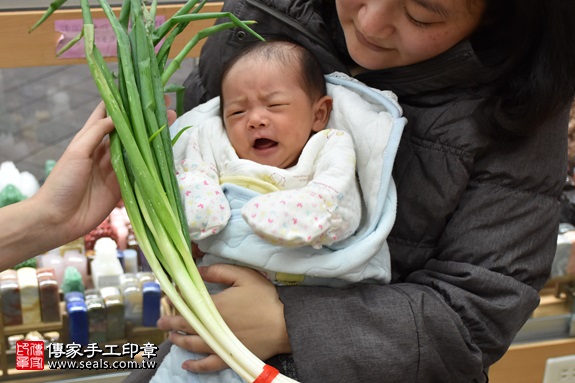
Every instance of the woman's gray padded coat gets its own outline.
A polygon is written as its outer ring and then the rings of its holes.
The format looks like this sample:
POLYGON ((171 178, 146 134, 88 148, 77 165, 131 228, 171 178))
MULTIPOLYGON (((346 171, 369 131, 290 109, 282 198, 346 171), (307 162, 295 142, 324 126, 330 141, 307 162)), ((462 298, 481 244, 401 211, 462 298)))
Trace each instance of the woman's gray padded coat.
MULTIPOLYGON (((393 174, 398 190, 397 218, 389 240, 392 259, 393 284, 387 286, 365 285, 344 289, 314 287, 287 287, 277 289, 285 308, 285 314, 298 380, 309 383, 422 382, 487 382, 486 369, 503 355, 518 331, 539 303, 539 291, 547 280, 556 245, 559 211, 558 201, 566 170, 568 109, 556 116, 530 136, 518 138, 494 138, 478 125, 473 112, 481 102, 485 87, 470 89, 486 71, 467 42, 462 42, 451 50, 428 61, 405 67, 366 73, 356 77, 371 86, 396 92, 408 121, 397 155, 393 174)), ((241 19, 259 21, 255 28, 268 38, 284 36, 302 43, 318 55, 326 71, 346 71, 348 60, 332 1, 226 0, 225 7, 241 19)), ((231 30, 210 38, 203 49, 199 67, 186 81, 188 108, 219 94, 219 69, 223 61, 233 55, 250 38, 242 30, 231 30)))

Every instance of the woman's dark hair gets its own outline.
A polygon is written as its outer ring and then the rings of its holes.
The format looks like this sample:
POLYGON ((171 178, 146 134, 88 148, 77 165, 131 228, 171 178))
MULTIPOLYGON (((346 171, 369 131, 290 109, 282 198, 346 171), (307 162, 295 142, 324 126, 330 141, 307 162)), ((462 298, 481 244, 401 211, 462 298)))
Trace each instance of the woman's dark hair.
POLYGON ((470 38, 478 57, 493 70, 493 81, 494 91, 478 111, 480 119, 488 126, 498 126, 509 132, 519 134, 528 134, 543 121, 571 103, 575 93, 575 0, 485 0, 485 9, 480 25, 470 38))
MULTIPOLYGON (((220 82, 220 95, 223 96, 221 85, 231 68, 239 61, 246 56, 259 57, 265 60, 272 60, 280 63, 287 68, 295 69, 298 74, 298 82, 300 86, 307 94, 310 99, 315 101, 327 94, 325 79, 321 65, 315 56, 309 51, 303 47, 294 43, 283 40, 270 40, 266 41, 259 41, 247 46, 225 64, 222 70, 220 82)), ((223 102, 220 102, 220 112, 222 112, 223 102)), ((257 76, 257 68, 254 68, 254 75, 257 76)))

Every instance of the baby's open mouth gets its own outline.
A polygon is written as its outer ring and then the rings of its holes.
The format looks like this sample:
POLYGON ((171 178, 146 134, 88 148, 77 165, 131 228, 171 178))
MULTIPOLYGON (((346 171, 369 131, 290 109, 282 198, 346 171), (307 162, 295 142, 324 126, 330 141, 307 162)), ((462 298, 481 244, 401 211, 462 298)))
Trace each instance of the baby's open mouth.
POLYGON ((253 145, 253 148, 258 149, 268 149, 277 146, 277 142, 270 139, 264 138, 258 138, 260 139, 256 139, 253 145))

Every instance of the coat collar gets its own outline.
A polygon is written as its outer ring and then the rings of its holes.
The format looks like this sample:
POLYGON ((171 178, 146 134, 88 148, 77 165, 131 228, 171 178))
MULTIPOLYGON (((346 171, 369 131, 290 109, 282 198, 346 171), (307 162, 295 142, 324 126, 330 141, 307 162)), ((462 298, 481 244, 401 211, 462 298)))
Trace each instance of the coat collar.
POLYGON ((374 88, 390 90, 396 93, 399 97, 429 93, 449 88, 468 88, 480 85, 481 79, 485 77, 486 70, 477 57, 469 41, 465 40, 440 55, 425 61, 407 66, 366 72, 356 75, 357 79, 374 88))

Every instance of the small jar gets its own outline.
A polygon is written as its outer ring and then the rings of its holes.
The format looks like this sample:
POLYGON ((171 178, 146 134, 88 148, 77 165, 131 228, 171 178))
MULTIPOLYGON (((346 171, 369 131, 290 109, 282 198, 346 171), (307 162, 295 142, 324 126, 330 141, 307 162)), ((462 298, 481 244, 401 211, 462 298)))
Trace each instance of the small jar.
POLYGON ((33 324, 42 322, 40 300, 37 275, 36 273, 36 269, 31 267, 24 267, 17 270, 18 279, 18 283, 20 287, 20 293, 22 312, 23 324, 33 324))
POLYGON ((101 288, 100 291, 106 307, 107 317, 107 326, 106 337, 108 341, 123 339, 125 338, 125 330, 124 307, 123 297, 118 287, 110 287, 101 288))
POLYGON ((143 301, 142 290, 138 281, 135 279, 126 281, 121 285, 124 303, 124 316, 125 320, 135 326, 142 326, 142 321, 143 301))
POLYGON ((143 304, 143 308, 142 319, 143 317, 142 325, 146 327, 156 327, 156 324, 160 317, 161 307, 161 297, 162 295, 159 283, 155 282, 145 282, 142 286, 143 304))
POLYGON ((82 345, 87 345, 89 342, 89 335, 88 314, 86 305, 83 300, 74 299, 67 302, 66 308, 69 322, 68 325, 69 343, 76 343, 82 345))
POLYGON ((60 305, 59 286, 54 274, 54 270, 49 268, 41 268, 36 271, 38 282, 42 320, 43 323, 58 322, 61 320, 60 305))
POLYGON ((3 322, 5 326, 21 325, 23 320, 22 316, 22 312, 20 291, 20 287, 18 283, 18 279, 16 270, 10 269, 0 273, 0 293, 2 305, 1 307, 3 318, 3 322))
POLYGON ((88 293, 87 291, 85 300, 88 313, 89 331, 89 337, 90 343, 105 343, 107 339, 106 337, 107 329, 107 318, 105 302, 99 293, 94 290, 92 290, 88 293))

